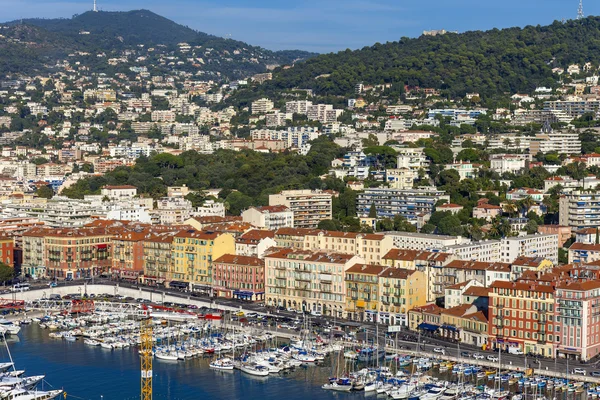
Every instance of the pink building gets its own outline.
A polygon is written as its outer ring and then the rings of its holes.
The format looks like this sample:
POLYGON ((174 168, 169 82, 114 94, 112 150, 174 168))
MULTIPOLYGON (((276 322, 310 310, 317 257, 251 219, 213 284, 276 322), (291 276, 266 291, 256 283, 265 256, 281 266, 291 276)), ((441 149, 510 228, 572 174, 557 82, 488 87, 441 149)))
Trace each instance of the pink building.
POLYGON ((216 296, 230 298, 235 298, 250 301, 264 301, 265 271, 264 261, 257 257, 226 254, 213 261, 212 275, 213 292, 216 296))
POLYGON ((558 283, 555 294, 557 315, 556 320, 555 338, 557 343, 556 350, 557 356, 587 361, 600 354, 600 281, 595 280, 581 281, 572 281, 568 280, 558 283))

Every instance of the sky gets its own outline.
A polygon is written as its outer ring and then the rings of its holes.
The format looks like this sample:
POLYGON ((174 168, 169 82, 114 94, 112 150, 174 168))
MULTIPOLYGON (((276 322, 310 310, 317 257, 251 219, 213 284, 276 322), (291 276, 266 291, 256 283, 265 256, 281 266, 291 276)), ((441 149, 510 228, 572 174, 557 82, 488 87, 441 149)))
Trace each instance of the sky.
MULTIPOLYGON (((547 25, 556 20, 576 18, 579 0, 295 0, 170 0, 166 1, 150 0, 97 0, 99 9, 106 11, 124 11, 143 8, 200 31, 219 36, 231 38, 274 50, 297 49, 326 53, 369 46, 377 42, 395 41, 402 37, 415 37, 421 35, 423 30, 444 29, 451 31, 485 30, 515 26, 536 25, 547 25)), ((22 18, 48 18, 69 17, 92 9, 93 0, 0 0, 0 21, 9 21, 22 18)), ((584 0, 584 12, 586 16, 600 14, 600 2, 596 0, 584 0)))

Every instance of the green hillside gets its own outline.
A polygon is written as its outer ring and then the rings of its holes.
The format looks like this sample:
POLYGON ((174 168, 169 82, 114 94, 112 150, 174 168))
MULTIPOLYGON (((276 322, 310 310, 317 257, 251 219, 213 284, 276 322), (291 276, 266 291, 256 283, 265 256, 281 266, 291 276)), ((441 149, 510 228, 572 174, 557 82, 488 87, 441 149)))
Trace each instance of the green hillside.
POLYGON ((267 83, 264 90, 268 92, 274 89, 291 88, 311 88, 321 95, 348 95, 353 93, 355 83, 362 82, 369 84, 392 83, 441 89, 451 96, 461 96, 468 92, 478 92, 485 96, 494 96, 507 92, 530 91, 538 85, 556 86, 556 79, 551 70, 555 67, 565 67, 569 64, 591 62, 597 67, 600 62, 600 16, 565 22, 556 22, 548 26, 528 26, 524 28, 495 29, 484 32, 480 31, 415 38, 403 38, 398 41, 375 45, 354 51, 348 50, 337 53, 318 56, 287 70, 281 70, 273 81, 267 83))

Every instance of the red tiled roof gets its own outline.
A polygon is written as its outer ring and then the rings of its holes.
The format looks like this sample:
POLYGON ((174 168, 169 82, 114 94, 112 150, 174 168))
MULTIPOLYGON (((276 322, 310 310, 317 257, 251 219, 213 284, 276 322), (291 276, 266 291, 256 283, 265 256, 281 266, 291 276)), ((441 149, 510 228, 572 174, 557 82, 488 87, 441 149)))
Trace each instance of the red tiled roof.
POLYGON ((257 257, 236 255, 230 254, 226 254, 213 261, 215 263, 230 264, 252 266, 264 266, 264 261, 257 257))

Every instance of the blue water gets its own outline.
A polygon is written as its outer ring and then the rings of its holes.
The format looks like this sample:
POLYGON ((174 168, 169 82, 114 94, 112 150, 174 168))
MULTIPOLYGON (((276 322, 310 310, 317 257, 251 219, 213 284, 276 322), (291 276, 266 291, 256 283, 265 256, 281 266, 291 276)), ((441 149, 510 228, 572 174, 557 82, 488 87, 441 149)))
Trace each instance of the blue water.
MULTIPOLYGON (((136 348, 111 350, 84 345, 83 341, 71 342, 49 338, 47 330, 32 325, 24 327, 19 334, 19 342, 8 342, 17 369, 25 369, 27 375, 46 374, 44 389, 61 388, 68 393, 67 399, 122 400, 140 398, 140 361, 136 348)), ((189 361, 174 362, 154 360, 153 398, 174 400, 223 399, 265 400, 352 399, 365 398, 364 392, 350 393, 337 393, 323 390, 319 387, 325 382, 330 373, 330 366, 313 366, 298 368, 285 376, 251 377, 238 371, 222 372, 213 371, 208 368, 208 359, 197 358, 189 361)), ((2 347, 0 362, 7 359, 6 350, 2 347)))

